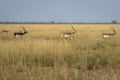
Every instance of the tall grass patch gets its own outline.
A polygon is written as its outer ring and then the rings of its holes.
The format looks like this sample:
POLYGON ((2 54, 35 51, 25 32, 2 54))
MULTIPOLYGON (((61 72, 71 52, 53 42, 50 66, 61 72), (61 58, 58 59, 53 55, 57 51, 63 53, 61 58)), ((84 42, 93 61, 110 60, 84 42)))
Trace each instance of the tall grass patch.
POLYGON ((4 25, 0 24, 0 29, 5 28, 6 28, 11 31, 7 33, 2 33, 2 30, 0 33, 0 79, 3 80, 14 80, 12 79, 21 80, 73 80, 104 80, 119 80, 120 70, 119 72, 120 66, 120 44, 119 37, 120 33, 119 32, 120 28, 118 27, 119 25, 92 25, 78 24, 70 25, 72 24, 60 25, 61 24, 53 25, 48 24, 44 25, 36 24, 38 25, 28 24, 14 24, 9 25, 5 24, 4 25), (66 40, 64 42, 61 38, 61 33, 65 31, 70 31, 72 30, 70 26, 74 26, 77 32, 72 36, 71 40, 66 40), (23 26, 28 30, 28 34, 25 35, 21 38, 16 38, 12 35, 14 31, 19 31, 19 26, 23 26), (115 30, 118 31, 116 35, 108 39, 103 39, 100 35, 104 32, 110 32, 110 27, 111 27, 114 26, 115 30))

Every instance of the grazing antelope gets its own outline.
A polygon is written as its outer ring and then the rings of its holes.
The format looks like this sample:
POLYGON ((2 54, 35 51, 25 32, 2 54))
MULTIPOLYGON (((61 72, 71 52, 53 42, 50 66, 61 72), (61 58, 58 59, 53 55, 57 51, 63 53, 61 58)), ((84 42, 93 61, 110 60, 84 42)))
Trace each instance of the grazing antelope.
POLYGON ((64 40, 68 39, 69 41, 71 39, 71 35, 75 34, 76 32, 76 31, 73 26, 71 26, 73 31, 69 32, 63 32, 62 35, 62 39, 64 40))
POLYGON ((3 29, 2 32, 6 33, 10 32, 6 29, 3 29))
POLYGON ((110 33, 102 33, 102 37, 104 38, 108 38, 112 37, 117 34, 117 33, 114 28, 112 28, 110 29, 114 32, 110 33))
POLYGON ((28 33, 26 29, 24 27, 20 27, 22 28, 22 31, 16 32, 15 32, 12 34, 16 37, 21 37, 27 33, 28 33))

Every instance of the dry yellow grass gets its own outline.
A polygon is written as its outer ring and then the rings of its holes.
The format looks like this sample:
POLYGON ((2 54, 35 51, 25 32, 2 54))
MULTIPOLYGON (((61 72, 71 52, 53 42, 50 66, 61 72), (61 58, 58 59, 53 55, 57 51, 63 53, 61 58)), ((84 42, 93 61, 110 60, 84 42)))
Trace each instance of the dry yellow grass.
POLYGON ((120 70, 120 41, 119 35, 120 37, 120 31, 119 24, 113 24, 115 25, 109 24, 78 24, 0 24, 0 78, 2 80, 14 80, 12 79, 19 80, 90 80, 119 80, 120 70), (72 38, 72 40, 68 40, 64 41, 61 38, 61 33, 65 31, 70 31, 72 30, 71 25, 72 27, 73 25, 77 32, 72 38), (28 31, 28 34, 25 35, 21 38, 16 38, 13 36, 13 32, 18 31, 20 30, 20 26, 24 26, 28 31), (115 36, 109 39, 103 39, 101 35, 102 35, 103 32, 113 32, 109 29, 113 26, 117 33, 115 36), (9 32, 4 34, 1 30, 5 29, 9 30, 9 32))

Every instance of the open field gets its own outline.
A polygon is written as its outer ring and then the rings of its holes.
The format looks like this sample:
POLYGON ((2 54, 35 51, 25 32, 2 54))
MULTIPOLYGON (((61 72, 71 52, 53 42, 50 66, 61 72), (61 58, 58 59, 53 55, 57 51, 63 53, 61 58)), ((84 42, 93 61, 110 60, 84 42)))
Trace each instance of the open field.
POLYGON ((120 80, 120 29, 120 25, 118 24, 113 24, 115 25, 109 24, 57 24, 6 24, 0 24, 0 76, 0 80, 120 80), (72 27, 73 25, 77 32, 73 35, 71 40, 62 41, 61 37, 61 33, 65 31, 71 31, 71 25, 72 27), (20 30, 20 26, 24 26, 25 28, 28 32, 28 34, 26 34, 21 38, 16 38, 13 36, 13 32, 18 31, 20 30), (113 26, 117 33, 116 35, 108 39, 103 39, 102 37, 102 33, 105 32, 112 32, 110 28, 113 26), (9 32, 4 34, 1 30, 6 28, 9 32))

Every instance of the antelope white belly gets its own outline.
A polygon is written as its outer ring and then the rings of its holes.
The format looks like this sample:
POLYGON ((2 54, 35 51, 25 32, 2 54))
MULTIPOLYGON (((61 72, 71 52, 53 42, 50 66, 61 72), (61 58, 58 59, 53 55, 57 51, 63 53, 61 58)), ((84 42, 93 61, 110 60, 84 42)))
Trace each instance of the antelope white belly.
POLYGON ((70 35, 64 35, 64 37, 70 37, 70 35))
POLYGON ((16 35, 15 37, 20 37, 20 35, 16 35))
POLYGON ((111 36, 107 35, 102 36, 105 38, 109 38, 111 36))

